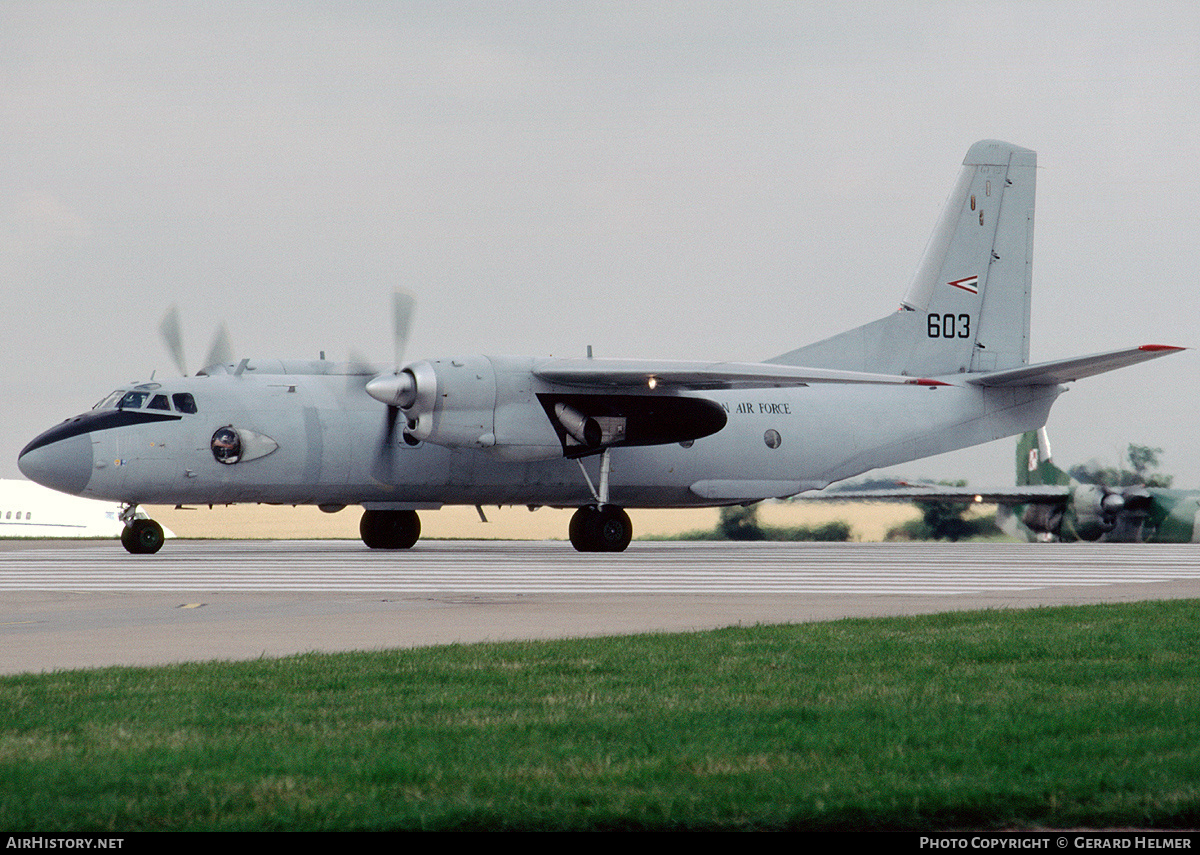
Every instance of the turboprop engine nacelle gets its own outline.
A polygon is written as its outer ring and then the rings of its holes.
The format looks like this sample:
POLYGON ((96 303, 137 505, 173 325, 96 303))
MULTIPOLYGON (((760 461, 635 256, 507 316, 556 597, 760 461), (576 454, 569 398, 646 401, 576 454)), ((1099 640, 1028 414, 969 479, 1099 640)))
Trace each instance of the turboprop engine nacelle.
POLYGON ((544 460, 563 456, 563 446, 533 392, 533 378, 527 360, 475 355, 445 359, 425 360, 411 364, 396 372, 381 374, 369 381, 366 387, 368 394, 398 411, 405 421, 404 432, 411 438, 450 448, 467 448, 487 450, 499 458, 512 461, 544 460))
POLYGON ((366 384, 368 394, 391 407, 398 408, 406 420, 406 433, 416 439, 450 447, 492 448, 495 444, 496 375, 490 359, 482 355, 458 358, 423 361, 412 364, 395 373, 378 375, 366 384))
POLYGON ((451 448, 484 449, 509 462, 587 456, 617 445, 656 445, 692 441, 719 431, 727 422, 722 406, 708 399, 669 395, 623 394, 606 391, 557 391, 536 377, 533 360, 527 358, 473 356, 418 362, 371 379, 366 386, 367 393, 393 409, 391 420, 403 415, 407 437, 451 448))
POLYGON ((1152 498, 1144 486, 1136 485, 1119 489, 1093 485, 1083 485, 1075 490, 1068 507, 1068 521, 1079 538, 1086 540, 1097 540, 1106 535, 1111 539, 1124 540, 1129 537, 1128 529, 1130 525, 1140 528, 1140 521, 1144 519, 1152 503, 1152 498))

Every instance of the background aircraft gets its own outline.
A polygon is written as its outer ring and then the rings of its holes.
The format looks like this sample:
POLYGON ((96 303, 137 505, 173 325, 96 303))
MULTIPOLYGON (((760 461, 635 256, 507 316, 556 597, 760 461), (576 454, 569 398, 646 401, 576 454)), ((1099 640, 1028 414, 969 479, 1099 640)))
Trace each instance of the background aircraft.
MULTIPOLYGON (((120 503, 83 498, 62 493, 32 482, 13 479, 0 479, 0 537, 41 538, 120 538, 125 526, 120 517, 122 509, 120 503)), ((173 533, 164 530, 164 537, 174 537, 173 533)))
POLYGON ((819 498, 835 500, 905 499, 911 501, 954 501, 998 504, 997 523, 1008 535, 1032 541, 1079 541, 1172 543, 1200 541, 1200 491, 1170 489, 1139 484, 1117 487, 1081 483, 1053 464, 1045 430, 1027 432, 1018 439, 1016 458, 1016 486, 992 488, 954 487, 939 485, 915 485, 884 489, 831 491, 819 498))
POLYGON ((27 477, 62 491, 124 502, 122 542, 130 552, 155 552, 163 543, 159 525, 132 517, 137 504, 310 503, 333 513, 351 504, 362 505, 361 538, 371 548, 409 548, 421 534, 417 511, 449 504, 521 504, 578 508, 569 525, 570 542, 580 551, 622 551, 633 534, 626 508, 732 505, 793 495, 873 469, 990 441, 1041 427, 1065 383, 1173 353, 1179 348, 1151 345, 1033 364, 1028 360, 1036 154, 1011 144, 987 140, 972 145, 899 310, 863 326, 756 364, 471 355, 405 363, 403 355, 412 303, 400 298, 395 305, 396 361, 393 368, 299 360, 219 362, 188 378, 139 383, 114 391, 92 409, 44 432, 25 447, 17 462, 27 477))

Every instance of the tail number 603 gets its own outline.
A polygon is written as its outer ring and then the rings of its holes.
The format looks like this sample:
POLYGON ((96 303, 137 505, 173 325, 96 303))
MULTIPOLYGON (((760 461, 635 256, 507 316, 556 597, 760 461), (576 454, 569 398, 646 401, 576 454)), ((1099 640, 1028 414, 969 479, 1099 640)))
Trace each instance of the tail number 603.
POLYGON ((927 335, 931 338, 970 338, 970 315, 948 313, 943 315, 931 314, 927 316, 927 335))

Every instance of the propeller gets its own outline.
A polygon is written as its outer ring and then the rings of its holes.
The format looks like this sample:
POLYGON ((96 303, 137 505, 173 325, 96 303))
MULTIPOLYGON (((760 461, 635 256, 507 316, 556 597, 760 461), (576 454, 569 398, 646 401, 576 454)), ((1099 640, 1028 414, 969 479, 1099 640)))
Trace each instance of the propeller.
POLYGON ((389 387, 407 374, 401 370, 415 313, 415 298, 411 293, 404 291, 395 291, 392 297, 392 310, 394 365, 393 372, 377 375, 367 382, 366 387, 368 394, 386 404, 386 411, 382 442, 377 452, 375 464, 377 480, 385 480, 378 476, 391 471, 391 452, 395 440, 396 426, 401 416, 400 407, 412 402, 410 398, 394 395, 381 396, 378 391, 381 383, 389 387))
POLYGON ((1152 508, 1154 499, 1144 485, 1138 484, 1121 488, 1096 485, 1080 485, 1073 492, 1071 503, 1076 533, 1082 538, 1088 540, 1097 540, 1109 533, 1109 539, 1122 540, 1136 540, 1138 531, 1152 508))
MULTIPOLYGON (((188 376, 183 345, 182 325, 177 305, 172 305, 163 316, 159 326, 160 335, 177 368, 182 376, 188 376)), ((232 344, 225 324, 221 323, 218 327, 202 367, 233 362, 234 357, 232 344)))

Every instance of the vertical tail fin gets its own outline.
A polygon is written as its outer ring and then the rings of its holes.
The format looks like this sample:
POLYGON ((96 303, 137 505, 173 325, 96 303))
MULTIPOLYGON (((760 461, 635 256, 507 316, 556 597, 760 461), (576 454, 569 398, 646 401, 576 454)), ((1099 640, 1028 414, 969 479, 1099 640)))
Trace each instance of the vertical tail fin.
POLYGON ((982 141, 972 146, 923 256, 912 283, 897 313, 769 361, 786 364, 921 376, 998 370, 1027 364, 1033 228, 1036 174, 1036 153, 999 141, 982 141))
POLYGON ((1016 486, 1047 485, 1063 486, 1070 484, 1070 477, 1052 462, 1048 438, 1043 430, 1026 432, 1019 437, 1016 450, 1016 486))

